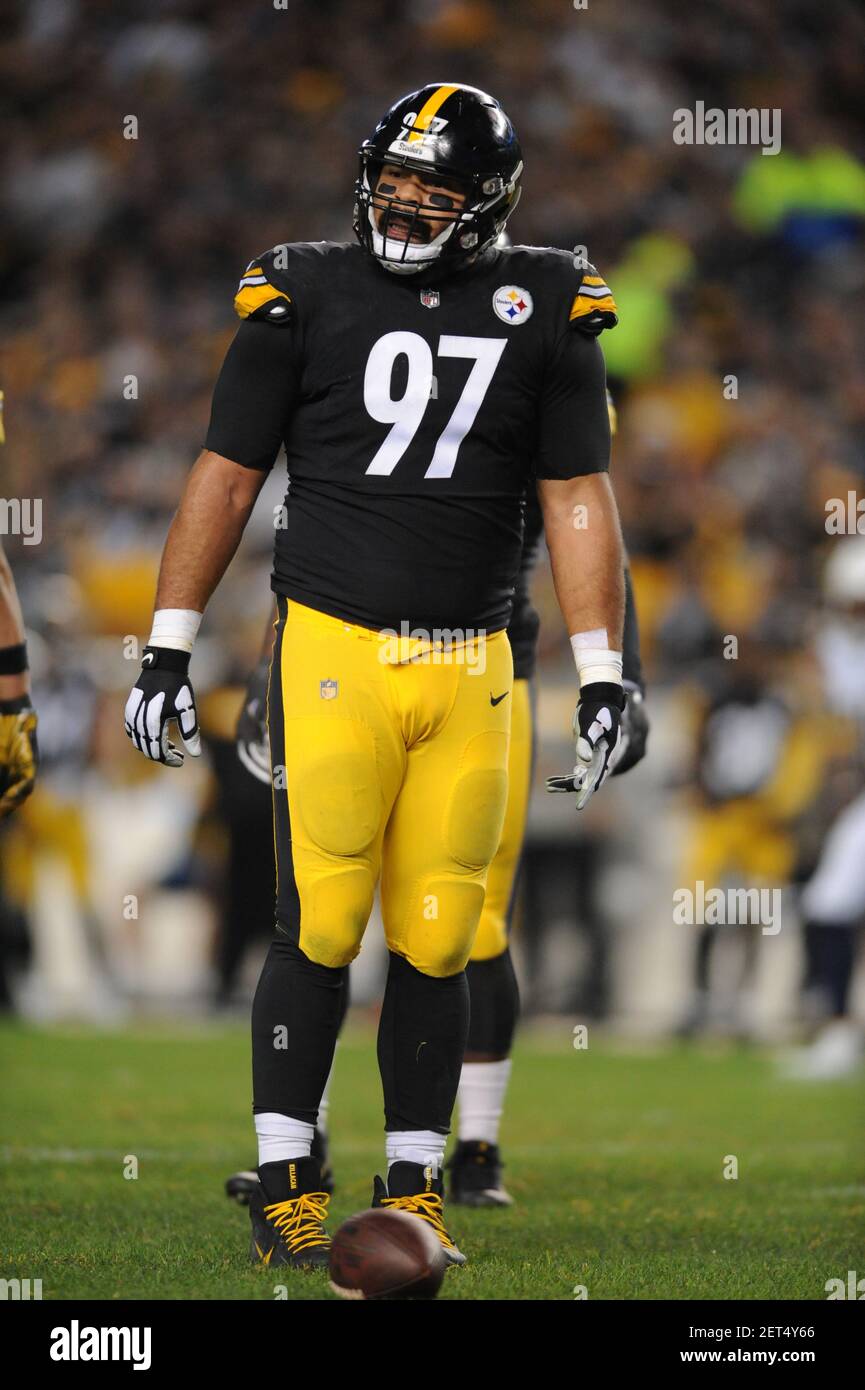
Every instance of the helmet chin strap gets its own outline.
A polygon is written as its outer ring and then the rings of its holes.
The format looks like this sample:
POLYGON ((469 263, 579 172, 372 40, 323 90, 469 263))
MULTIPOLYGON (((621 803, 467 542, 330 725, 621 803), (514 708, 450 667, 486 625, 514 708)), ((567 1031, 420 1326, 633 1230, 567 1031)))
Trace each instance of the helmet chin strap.
POLYGON ((374 254, 384 268, 395 274, 406 275, 418 274, 438 260, 445 243, 459 225, 457 220, 453 221, 436 237, 427 243, 414 245, 410 243, 406 244, 397 238, 383 237, 377 226, 374 208, 370 203, 368 215, 372 232, 374 254), (399 247, 401 254, 398 260, 387 255, 386 242, 391 242, 399 247), (422 254, 430 251, 434 254, 422 254))

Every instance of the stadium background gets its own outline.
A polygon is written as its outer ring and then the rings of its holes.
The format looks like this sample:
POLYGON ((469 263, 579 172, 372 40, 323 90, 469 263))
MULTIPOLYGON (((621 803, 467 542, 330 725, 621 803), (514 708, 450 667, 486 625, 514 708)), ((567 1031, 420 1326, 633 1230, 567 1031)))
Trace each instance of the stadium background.
MULTIPOLYGON (((215 373, 235 327, 230 300, 248 258, 279 241, 349 238, 356 146, 395 96, 435 78, 463 80, 496 93, 517 126, 526 156, 523 199, 510 227, 516 242, 587 248, 617 295, 621 325, 602 339, 619 417, 613 471, 633 567, 652 722, 649 758, 581 815, 540 791, 546 773, 566 770, 574 670, 544 563, 533 587, 542 616, 538 764, 516 950, 527 1012, 583 1021, 603 1016, 618 1030, 650 1036, 705 1023, 715 1032, 778 1040, 802 1031, 802 946, 792 885, 808 873, 832 807, 860 782, 857 765, 812 735, 824 706, 812 647, 826 553, 825 501, 861 486, 865 391, 865 144, 861 122, 863 16, 855 5, 731 0, 688 9, 670 0, 504 3, 464 0, 249 3, 122 3, 32 0, 0 41, 5 97, 0 254, 6 443, 1 452, 4 496, 43 499, 42 543, 6 538, 29 629, 43 764, 37 792, 0 836, 4 998, 36 1021, 241 1008, 255 978, 256 952, 241 961, 238 934, 266 939, 269 813, 232 751, 231 728, 266 619, 273 508, 282 498, 280 465, 205 621, 193 668, 209 745, 208 756, 176 773, 147 766, 124 738, 122 711, 149 621, 159 551, 187 471, 203 439, 215 373), (719 932, 708 1016, 694 993, 700 929, 673 923, 673 892, 698 880, 785 889, 783 931, 731 927, 719 932), (672 111, 696 105, 781 108, 783 150, 674 144, 672 111), (754 746, 707 741, 707 709, 728 697, 760 712, 754 746)), ((381 941, 373 924, 355 973, 355 1001, 375 1006, 381 941)))

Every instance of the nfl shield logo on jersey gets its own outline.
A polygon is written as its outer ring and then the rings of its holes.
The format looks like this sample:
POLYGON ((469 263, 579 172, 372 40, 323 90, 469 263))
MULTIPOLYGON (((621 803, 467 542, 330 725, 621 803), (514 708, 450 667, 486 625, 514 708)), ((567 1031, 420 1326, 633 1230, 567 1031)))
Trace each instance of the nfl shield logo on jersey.
POLYGON ((333 679, 320 680, 320 695, 323 700, 331 700, 337 697, 338 693, 338 681, 333 679))
POLYGON ((420 290, 420 298, 421 302, 425 307, 434 308, 439 307, 440 303, 440 292, 434 289, 420 290))
POLYGON ((515 285, 505 285, 496 290, 493 297, 493 307, 496 314, 501 320, 508 324, 515 325, 526 322, 533 312, 533 303, 531 294, 525 289, 515 285))

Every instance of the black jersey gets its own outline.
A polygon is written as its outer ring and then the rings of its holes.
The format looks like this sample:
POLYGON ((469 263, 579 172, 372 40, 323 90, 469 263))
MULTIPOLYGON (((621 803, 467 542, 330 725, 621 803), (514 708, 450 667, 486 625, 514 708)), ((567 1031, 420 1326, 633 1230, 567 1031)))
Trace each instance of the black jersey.
POLYGON ((285 443, 290 498, 276 531, 273 589, 289 598, 371 628, 480 629, 496 632, 509 621, 522 550, 524 496, 533 477, 565 479, 608 469, 610 442, 602 351, 583 321, 601 305, 615 324, 614 305, 600 277, 577 268, 570 252, 522 247, 489 251, 476 265, 432 285, 387 273, 357 244, 313 243, 278 247, 252 263, 242 279, 235 306, 245 319, 230 347, 216 389, 206 447, 245 466, 268 469, 285 443))

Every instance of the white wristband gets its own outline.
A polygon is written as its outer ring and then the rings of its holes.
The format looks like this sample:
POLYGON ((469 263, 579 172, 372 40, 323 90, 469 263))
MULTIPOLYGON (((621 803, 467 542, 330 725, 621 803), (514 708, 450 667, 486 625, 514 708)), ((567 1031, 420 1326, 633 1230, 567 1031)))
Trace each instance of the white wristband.
POLYGON ((194 610, 176 609, 161 609, 154 613, 152 629, 148 644, 187 652, 191 653, 202 619, 202 614, 194 610))
POLYGON ((605 628, 571 635, 570 640, 581 687, 594 682, 605 682, 621 685, 623 656, 621 652, 612 650, 607 646, 607 633, 605 628))

